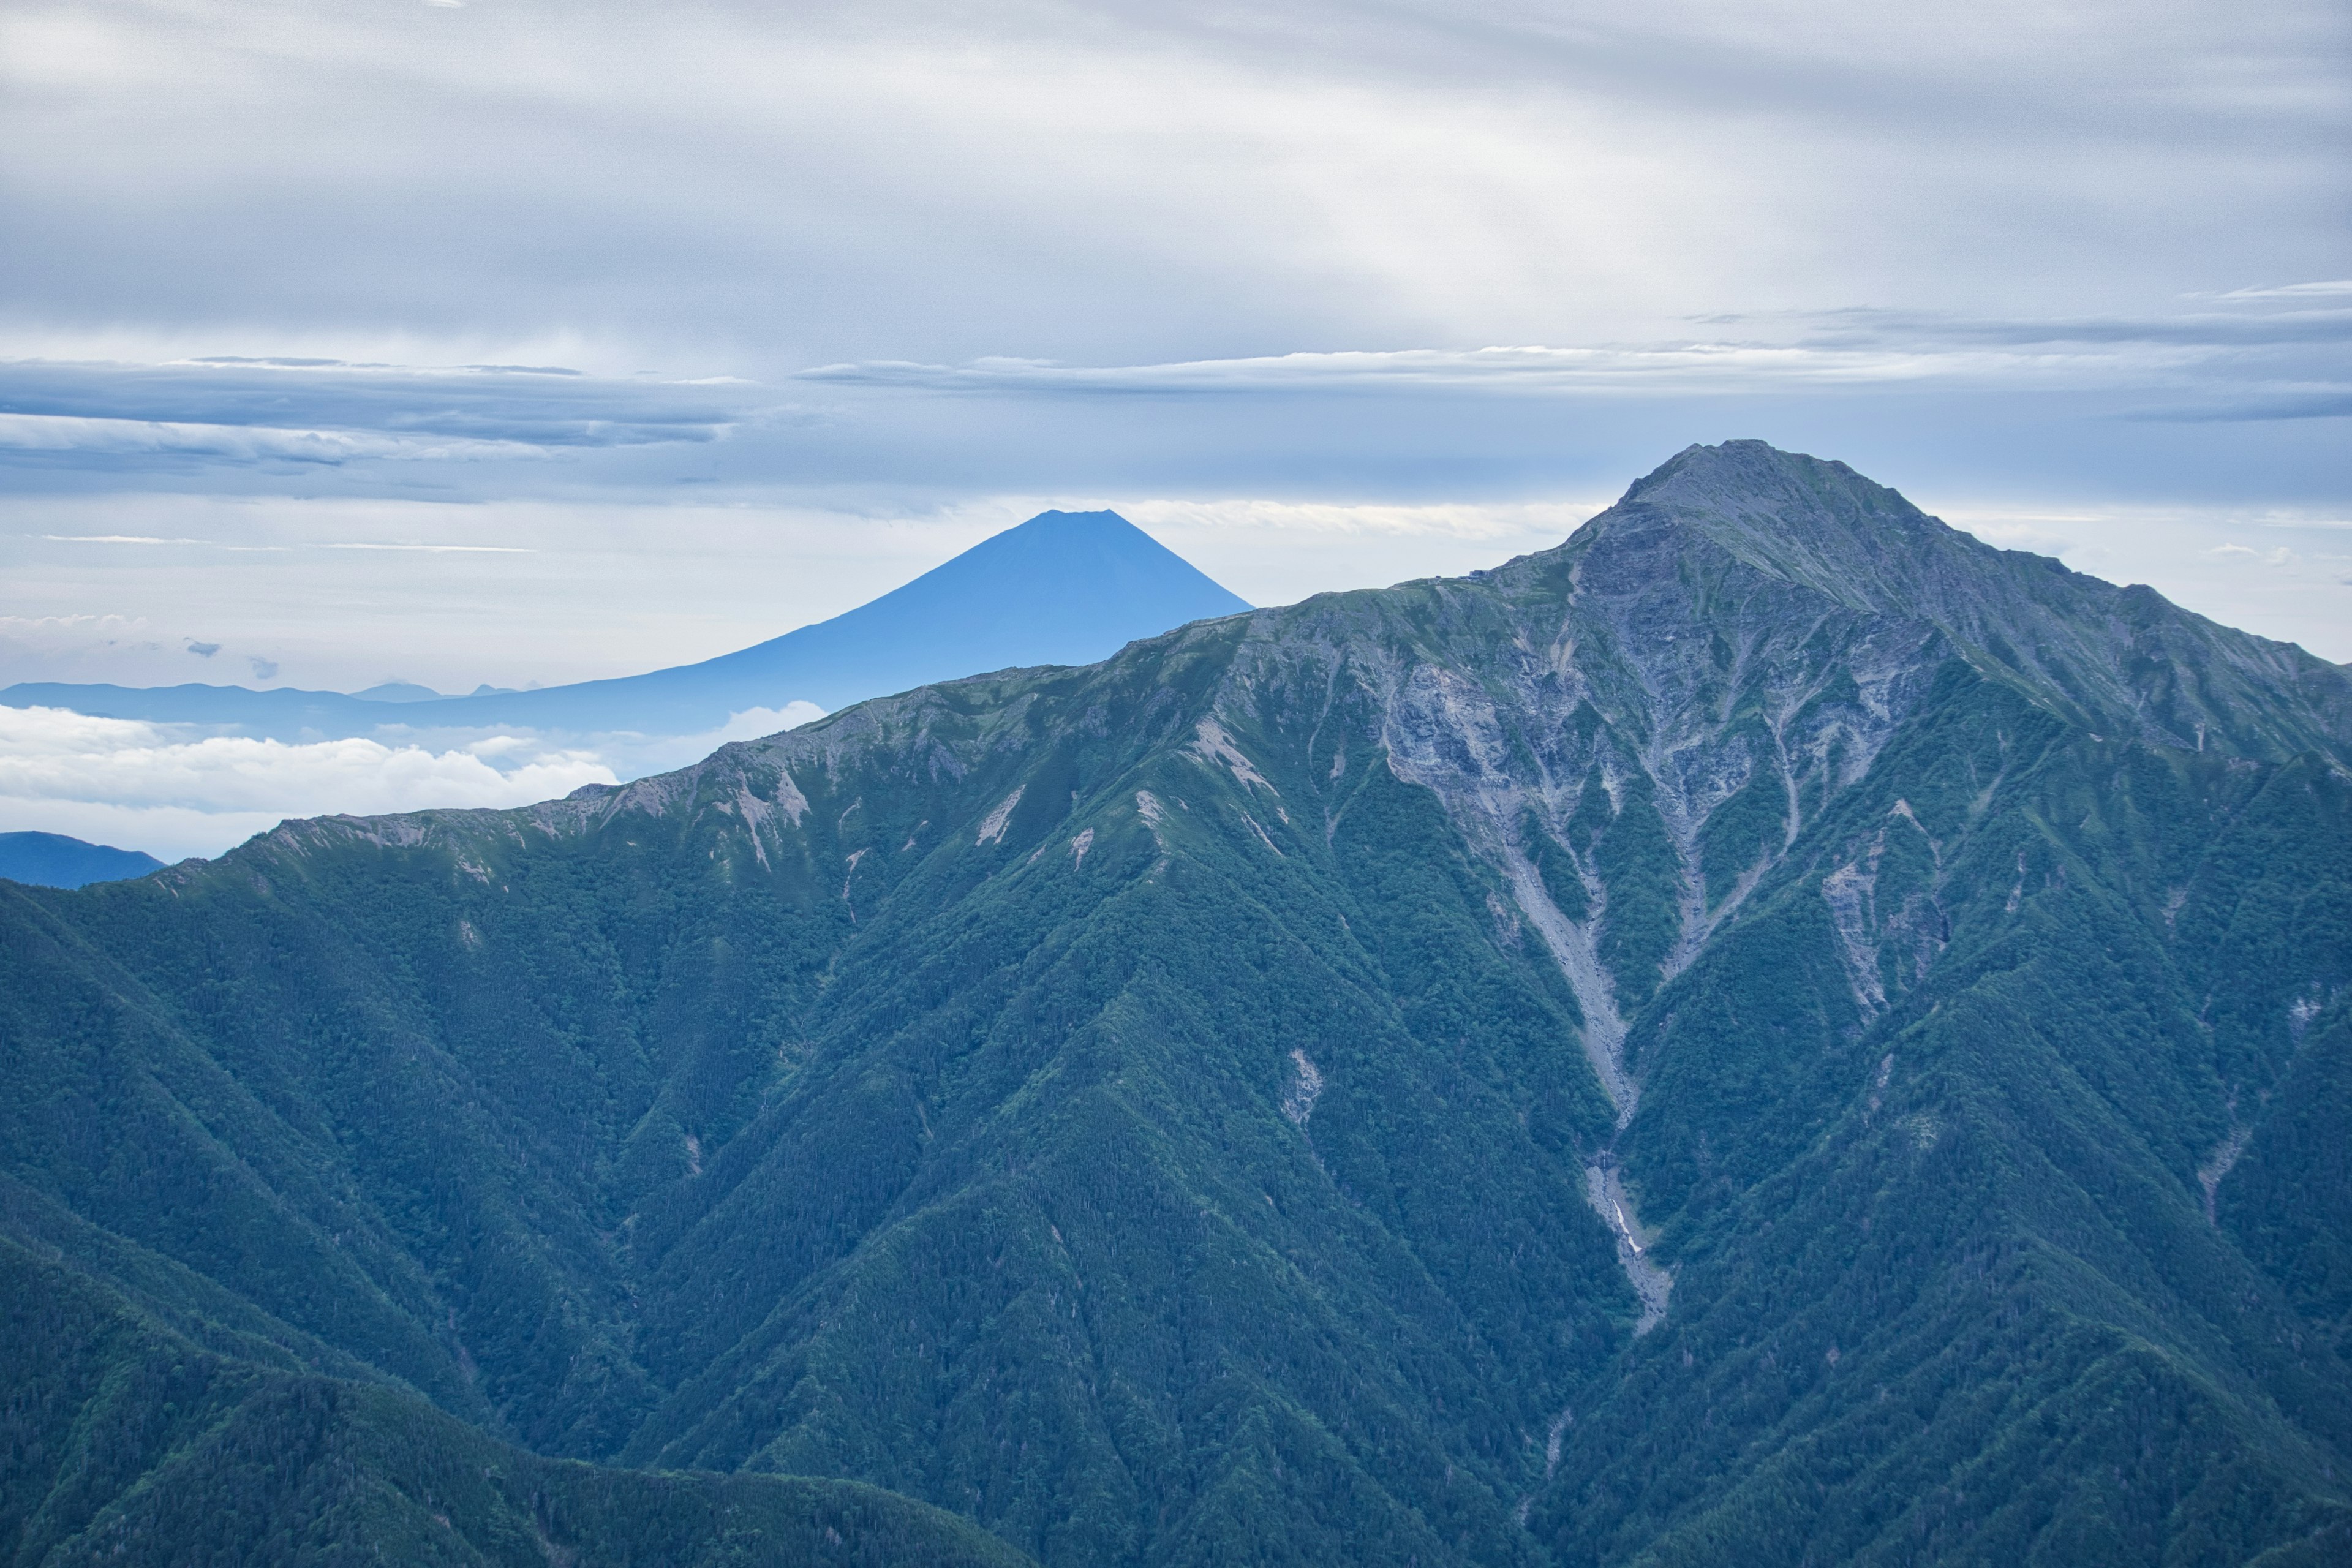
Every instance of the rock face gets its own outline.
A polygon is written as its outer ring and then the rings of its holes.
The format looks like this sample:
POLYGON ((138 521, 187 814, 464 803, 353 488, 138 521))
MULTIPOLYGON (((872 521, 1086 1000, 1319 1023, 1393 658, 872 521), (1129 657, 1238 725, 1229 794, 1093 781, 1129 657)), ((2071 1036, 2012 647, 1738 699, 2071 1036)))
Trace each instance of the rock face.
POLYGON ((2332 1560, 2352 1546, 2352 681, 2343 668, 1949 530, 1842 466, 1736 442, 1682 453, 1560 547, 1483 573, 1197 623, 1087 668, 1017 671, 886 698, 666 776, 519 811, 292 823, 216 863, 75 896, 5 890, 7 1167, 75 1268, 194 1323, 224 1312, 544 1453, 626 1464, 853 1478, 961 1513, 1049 1563, 1321 1561, 1490 1563, 2332 1560))

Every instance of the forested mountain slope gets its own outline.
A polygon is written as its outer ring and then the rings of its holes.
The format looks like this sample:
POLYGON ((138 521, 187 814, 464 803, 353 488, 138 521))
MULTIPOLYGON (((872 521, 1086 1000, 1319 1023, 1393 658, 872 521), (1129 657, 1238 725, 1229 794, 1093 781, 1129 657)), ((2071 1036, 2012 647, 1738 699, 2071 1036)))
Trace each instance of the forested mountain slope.
POLYGON ((247 1341, 248 1358, 216 1353, 172 1331, 49 1249, 0 1238, 0 1370, 8 1394, 0 1452, 0 1521, 15 1563, 288 1564, 348 1561, 533 1568, 576 1562, 698 1568, 764 1562, 840 1563, 863 1568, 1013 1568, 1026 1559, 966 1521, 856 1482, 762 1477, 656 1476, 526 1455, 380 1382, 304 1375, 266 1342, 247 1341))
POLYGON ((1089 668, 1013 672, 884 699, 672 774, 520 811, 291 823, 217 862, 74 894, 0 888, 0 1143, 26 1215, 73 1231, 72 1265, 231 1356, 284 1355, 320 1376, 397 1382, 486 1432, 549 1457, 862 1479, 963 1514, 1047 1563, 2327 1563, 2352 1553, 2352 682, 2343 668, 1947 529, 1843 467, 1736 442, 1683 453, 1562 546, 1486 573, 1194 624, 1089 668))

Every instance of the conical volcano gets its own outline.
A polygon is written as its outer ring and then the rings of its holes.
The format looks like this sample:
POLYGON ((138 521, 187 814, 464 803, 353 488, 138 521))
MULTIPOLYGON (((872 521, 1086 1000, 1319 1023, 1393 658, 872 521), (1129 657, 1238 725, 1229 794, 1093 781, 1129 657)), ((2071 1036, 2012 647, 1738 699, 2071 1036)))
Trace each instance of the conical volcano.
POLYGON ((529 690, 506 690, 448 698, 397 683, 358 694, 191 685, 154 689, 52 683, 19 683, 0 694, 12 706, 55 706, 104 717, 236 725, 249 733, 290 741, 374 733, 379 728, 460 731, 506 727, 576 734, 709 735, 738 714, 808 701, 826 710, 933 681, 1009 668, 1089 664, 1128 643, 1196 620, 1243 612, 1250 606, 1113 510, 1047 511, 987 540, 907 584, 842 615, 715 658, 633 676, 529 690))
POLYGON ((729 713, 804 700, 829 710, 937 679, 1011 668, 1092 663, 1130 641, 1196 620, 1246 611, 1250 606, 1115 512, 1048 510, 987 540, 898 588, 839 616, 711 660, 634 677, 539 691, 462 699, 433 706, 425 720, 453 724, 509 723, 576 731, 633 729, 683 733, 724 723, 729 713))

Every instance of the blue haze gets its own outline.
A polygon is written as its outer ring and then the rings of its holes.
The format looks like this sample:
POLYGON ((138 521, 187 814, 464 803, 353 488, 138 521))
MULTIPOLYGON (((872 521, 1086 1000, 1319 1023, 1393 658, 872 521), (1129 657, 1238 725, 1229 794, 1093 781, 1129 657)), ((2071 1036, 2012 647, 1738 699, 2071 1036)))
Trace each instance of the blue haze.
POLYGON ((36 831, 0 833, 0 879, 35 885, 71 889, 99 882, 133 879, 160 868, 163 862, 143 852, 89 843, 67 836, 36 831))
POLYGON ((232 727, 247 734, 292 742, 372 733, 394 725, 415 731, 520 729, 575 734, 694 735, 722 728, 734 714, 803 701, 829 710, 929 682, 1014 667, 1091 664, 1132 641, 1195 620, 1244 612, 1251 606, 1113 511, 1047 511, 989 539, 898 588, 843 615, 713 659, 629 677, 538 689, 423 700, 415 688, 396 688, 373 695, 190 684, 155 689, 61 683, 20 683, 0 692, 0 704, 62 708, 100 717, 232 727))

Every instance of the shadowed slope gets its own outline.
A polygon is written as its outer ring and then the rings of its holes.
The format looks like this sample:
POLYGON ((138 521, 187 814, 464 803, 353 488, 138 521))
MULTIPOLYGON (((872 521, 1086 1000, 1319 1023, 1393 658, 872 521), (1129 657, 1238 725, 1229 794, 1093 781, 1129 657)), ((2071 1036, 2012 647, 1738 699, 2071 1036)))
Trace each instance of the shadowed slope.
POLYGON ((542 1459, 488 1438, 395 1387, 303 1375, 222 1356, 175 1335, 79 1271, 0 1237, 0 1384, 9 1391, 8 1425, 0 1444, 0 1538, 16 1564, 308 1563, 347 1560, 529 1568, 577 1561, 719 1568, 723 1564, 830 1563, 851 1568, 1014 1568, 1025 1559, 961 1520, 875 1489, 838 1481, 634 1473, 542 1459))

